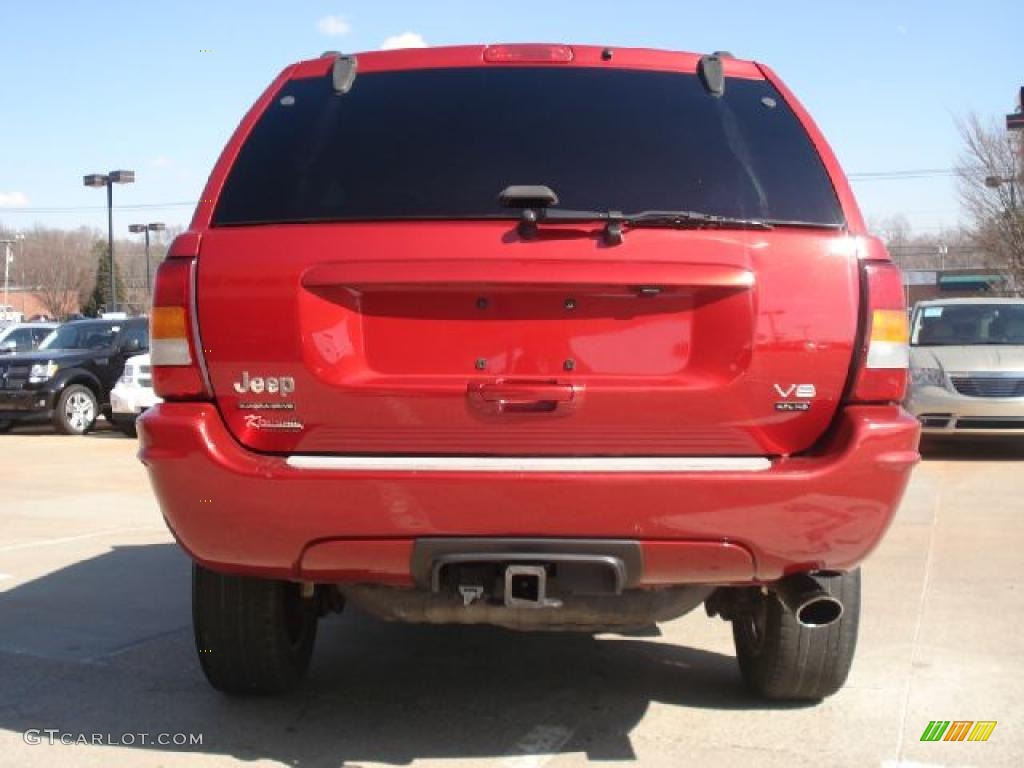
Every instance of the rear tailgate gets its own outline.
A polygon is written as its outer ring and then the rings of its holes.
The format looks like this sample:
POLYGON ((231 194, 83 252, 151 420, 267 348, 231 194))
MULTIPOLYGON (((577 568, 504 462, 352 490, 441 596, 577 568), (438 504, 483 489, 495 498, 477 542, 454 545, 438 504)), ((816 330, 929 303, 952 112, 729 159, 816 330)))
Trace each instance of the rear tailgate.
POLYGON ((833 182, 795 106, 752 63, 726 59, 724 89, 713 93, 694 56, 622 50, 609 62, 595 49, 580 49, 557 65, 489 63, 481 48, 366 55, 350 88, 336 91, 329 59, 304 64, 273 87, 225 152, 205 195, 216 200, 198 259, 198 318, 216 402, 233 434, 247 447, 269 452, 520 455, 778 455, 805 450, 827 430, 848 377, 857 329, 859 278, 833 182), (508 185, 545 184, 557 192, 560 210, 611 211, 691 210, 726 217, 775 221, 774 230, 626 228, 624 243, 607 245, 594 224, 543 224, 535 237, 523 238, 497 196, 508 185))
POLYGON ((622 245, 609 249, 585 228, 511 245, 515 227, 506 222, 283 225, 213 229, 204 236, 198 272, 199 319, 210 377, 219 408, 232 432, 247 447, 270 452, 533 455, 772 455, 804 451, 827 429, 843 391, 856 334, 858 297, 857 264, 845 251, 846 239, 826 230, 724 231, 633 230, 622 245))

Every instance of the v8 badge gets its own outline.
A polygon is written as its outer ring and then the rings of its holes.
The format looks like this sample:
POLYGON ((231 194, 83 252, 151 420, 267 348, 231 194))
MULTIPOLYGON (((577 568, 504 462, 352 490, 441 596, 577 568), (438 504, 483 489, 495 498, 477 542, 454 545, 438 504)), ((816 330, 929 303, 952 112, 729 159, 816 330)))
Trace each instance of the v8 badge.
POLYGON ((803 399, 810 399, 816 397, 816 388, 814 384, 794 384, 786 385, 774 384, 774 388, 780 397, 785 398, 793 397, 803 399))
POLYGON ((811 410, 811 400, 817 395, 815 384, 797 384, 781 385, 776 383, 773 388, 783 400, 775 403, 775 411, 796 412, 811 410))

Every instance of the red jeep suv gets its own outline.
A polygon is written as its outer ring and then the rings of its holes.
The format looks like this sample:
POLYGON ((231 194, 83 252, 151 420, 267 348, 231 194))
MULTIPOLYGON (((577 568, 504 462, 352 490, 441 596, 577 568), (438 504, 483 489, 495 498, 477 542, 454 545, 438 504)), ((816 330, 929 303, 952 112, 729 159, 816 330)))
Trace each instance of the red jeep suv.
POLYGON ((287 67, 247 113, 219 158, 191 223, 158 271, 152 317, 152 378, 163 402, 141 417, 141 453, 169 528, 193 560, 194 639, 211 685, 228 693, 278 692, 296 684, 309 665, 318 618, 349 603, 387 620, 494 625, 523 630, 617 631, 668 621, 699 606, 732 622, 741 675, 751 691, 769 698, 818 699, 843 685, 854 653, 860 602, 859 565, 885 534, 917 459, 918 423, 901 409, 908 360, 906 317, 899 273, 878 241, 869 236, 843 171, 808 114, 770 68, 727 55, 561 45, 492 45, 325 55, 287 67))

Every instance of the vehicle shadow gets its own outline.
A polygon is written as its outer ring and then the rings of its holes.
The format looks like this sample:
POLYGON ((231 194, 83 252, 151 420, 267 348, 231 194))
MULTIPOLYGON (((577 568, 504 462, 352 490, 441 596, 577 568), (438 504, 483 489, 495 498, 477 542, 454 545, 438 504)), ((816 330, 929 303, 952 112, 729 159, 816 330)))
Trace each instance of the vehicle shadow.
POLYGON ((971 461, 1018 461, 1024 458, 1024 433, 1019 437, 980 438, 972 437, 946 437, 940 438, 921 436, 920 451, 924 460, 971 461))
POLYGON ((6 431, 0 433, 0 438, 9 435, 30 435, 56 437, 60 438, 79 437, 99 439, 126 439, 124 435, 105 419, 98 419, 92 429, 82 436, 71 436, 59 434, 49 423, 14 424, 6 431))
POLYGON ((229 755, 242 759, 269 759, 296 766, 337 765, 367 761, 404 765, 418 758, 480 758, 532 753, 585 752, 590 759, 623 760, 635 758, 629 734, 654 701, 680 708, 680 732, 687 730, 687 709, 754 709, 768 706, 744 693, 733 657, 631 637, 520 633, 485 627, 413 626, 381 622, 353 612, 324 620, 308 680, 298 691, 280 698, 227 699, 207 686, 194 657, 189 616, 189 563, 173 544, 121 547, 0 593, 0 663, 5 683, 0 689, 0 727, 19 734, 28 729, 55 729, 70 736, 110 734, 116 744, 126 733, 137 734, 126 748, 229 755), (138 734, 202 734, 201 746, 141 745, 138 734))

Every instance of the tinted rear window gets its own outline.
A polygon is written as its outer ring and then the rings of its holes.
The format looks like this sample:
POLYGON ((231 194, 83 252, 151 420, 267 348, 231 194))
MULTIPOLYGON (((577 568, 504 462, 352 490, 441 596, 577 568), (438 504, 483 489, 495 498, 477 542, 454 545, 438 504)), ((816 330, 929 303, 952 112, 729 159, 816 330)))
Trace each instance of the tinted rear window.
POLYGON ((255 126, 228 177, 215 212, 214 225, 389 218, 469 218, 511 215, 496 202, 500 190, 511 184, 546 184, 558 192, 561 208, 592 210, 695 210, 719 215, 836 225, 844 222, 836 196, 820 159, 796 117, 769 82, 728 78, 723 98, 711 97, 694 74, 567 68, 490 67, 359 74, 349 94, 334 95, 328 76, 287 82, 255 126))

